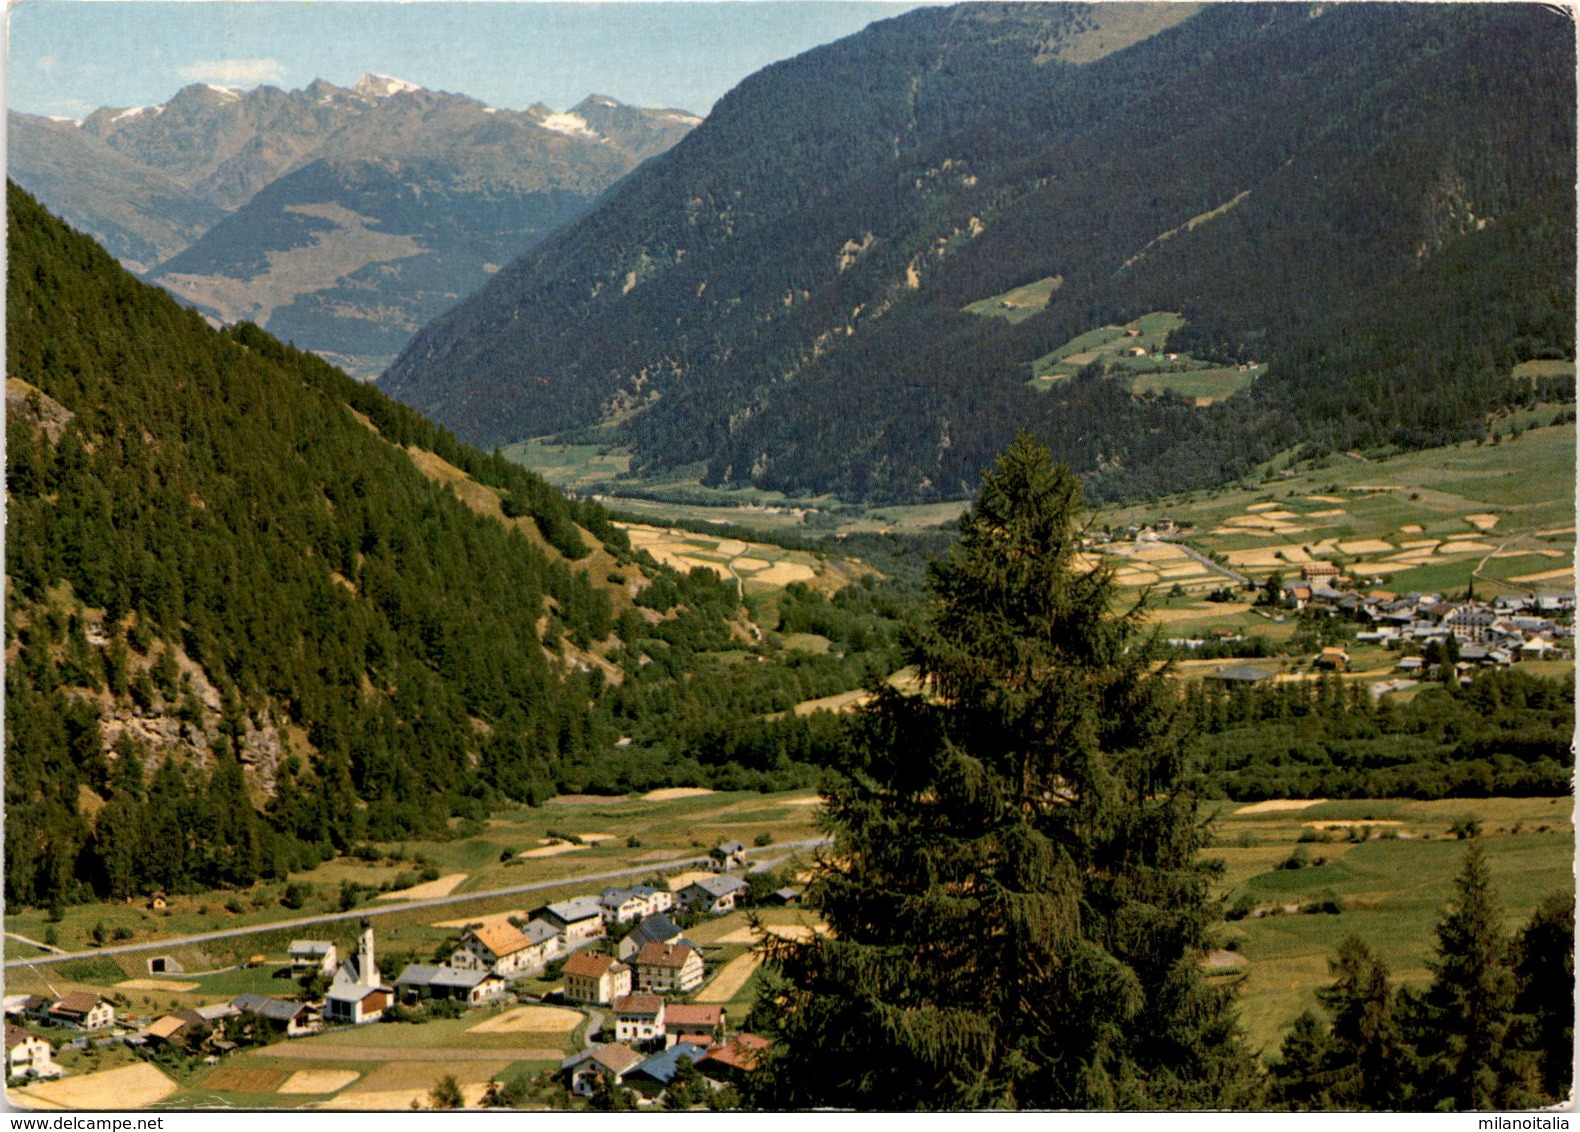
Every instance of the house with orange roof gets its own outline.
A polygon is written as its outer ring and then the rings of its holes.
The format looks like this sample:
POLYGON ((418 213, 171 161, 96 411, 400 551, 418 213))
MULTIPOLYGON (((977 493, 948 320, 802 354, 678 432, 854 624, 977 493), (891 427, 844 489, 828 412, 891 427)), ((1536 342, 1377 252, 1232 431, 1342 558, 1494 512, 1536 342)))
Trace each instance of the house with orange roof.
POLYGON ((566 960, 562 972, 565 980, 564 995, 566 1001, 608 1005, 632 991, 632 971, 629 966, 607 955, 589 952, 578 952, 566 960))
POLYGON ((722 1041, 727 1023, 727 1013, 725 1007, 718 1005, 692 1005, 675 1003, 666 1006, 664 1018, 666 1039, 671 1044, 684 1041, 708 1047, 722 1041))
POLYGON ((465 932, 449 963, 451 967, 464 970, 485 970, 507 979, 525 975, 541 969, 547 960, 542 944, 535 945, 531 939, 506 919, 465 932))

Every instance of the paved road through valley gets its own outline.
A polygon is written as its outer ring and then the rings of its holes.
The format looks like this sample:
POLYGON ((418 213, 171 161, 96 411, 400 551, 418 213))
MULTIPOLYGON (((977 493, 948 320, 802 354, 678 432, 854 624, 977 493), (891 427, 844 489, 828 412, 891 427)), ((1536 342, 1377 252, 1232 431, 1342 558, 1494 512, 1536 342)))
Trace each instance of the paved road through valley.
MULTIPOLYGON (((273 921, 234 928, 131 944, 115 945, 78 952, 66 952, 34 957, 6 960, 5 968, 47 965, 100 956, 167 950, 230 938, 310 927, 325 923, 372 918, 426 908, 435 908, 586 883, 607 881, 665 870, 682 869, 705 864, 709 858, 699 857, 675 861, 651 862, 643 865, 602 872, 570 876, 483 891, 425 899, 400 901, 348 911, 273 921)), ((780 853, 787 849, 819 847, 830 843, 829 837, 773 845, 770 851, 780 853)), ((748 853, 760 853, 765 850, 748 850, 748 853)))

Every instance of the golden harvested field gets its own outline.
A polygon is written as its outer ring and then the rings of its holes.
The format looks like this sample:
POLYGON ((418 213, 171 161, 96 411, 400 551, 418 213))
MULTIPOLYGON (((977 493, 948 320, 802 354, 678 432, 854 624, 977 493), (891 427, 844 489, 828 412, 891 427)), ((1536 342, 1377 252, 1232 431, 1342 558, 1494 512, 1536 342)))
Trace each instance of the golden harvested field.
POLYGON ((377 899, 385 900, 406 899, 414 900, 448 896, 469 875, 465 873, 455 873, 446 875, 432 881, 422 883, 403 889, 378 895, 377 899))
POLYGON ((579 1011, 558 1007, 532 1005, 520 1007, 486 1020, 468 1028, 467 1033, 513 1033, 522 1032, 545 1033, 570 1033, 585 1019, 579 1011))
MULTIPOLYGON (((817 923, 815 924, 768 924, 763 926, 768 933, 781 938, 798 941, 810 939, 815 935, 830 935, 827 924, 817 923)), ((758 936, 749 926, 735 930, 718 938, 715 942, 722 944, 755 944, 758 936)))
POLYGON ((591 848, 589 845, 566 842, 562 842, 520 852, 517 857, 532 859, 556 856, 591 848))
POLYGON ((281 1094, 325 1094, 337 1091, 357 1081, 360 1076, 359 1072, 348 1070, 321 1070, 314 1069, 295 1071, 276 1091, 281 1094))
POLYGON ((45 1102, 44 1107, 60 1107, 84 1109, 119 1110, 140 1109, 177 1092, 177 1085, 151 1064, 139 1063, 105 1071, 36 1084, 24 1089, 8 1091, 8 1097, 24 1107, 31 1098, 45 1102))
POLYGON ((694 996, 694 1001, 701 1003, 725 1003, 734 998, 759 965, 760 959, 756 954, 749 952, 732 960, 722 968, 716 976, 694 996))
POLYGON ((644 801, 666 801, 707 795, 715 792, 709 789, 689 787, 677 787, 653 790, 641 796, 644 801))
POLYGON ((442 921, 434 923, 433 927, 452 929, 463 929, 475 924, 486 927, 505 921, 514 917, 524 919, 527 915, 526 910, 516 909, 485 915, 480 915, 468 918, 442 921))
POLYGON ((286 1071, 225 1066, 212 1072, 204 1081, 205 1087, 224 1091, 257 1093, 273 1091, 285 1081, 289 1075, 286 1071))
POLYGON ((194 982, 182 982, 160 979, 131 979, 114 984, 119 989, 145 991, 185 992, 197 989, 201 984, 194 982))
POLYGON ((1221 617, 1243 612, 1251 608, 1250 604, 1240 603, 1208 603, 1196 608, 1174 608, 1149 610, 1147 614, 1148 620, 1160 624, 1166 624, 1221 617))
POLYGON ((1249 815, 1302 810, 1326 802, 1328 799, 1281 799, 1267 800, 1240 807, 1233 812, 1237 815, 1249 815))

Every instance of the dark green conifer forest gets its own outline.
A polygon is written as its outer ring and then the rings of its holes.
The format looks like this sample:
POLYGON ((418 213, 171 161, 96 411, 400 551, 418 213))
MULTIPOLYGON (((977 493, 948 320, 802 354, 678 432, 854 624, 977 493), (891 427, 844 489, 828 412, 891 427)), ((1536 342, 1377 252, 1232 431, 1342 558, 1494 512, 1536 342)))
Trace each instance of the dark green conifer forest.
MULTIPOLYGON (((516 465, 473 449, 367 386, 247 325, 218 333, 9 187, 7 368, 14 408, 7 415, 6 807, 31 819, 6 823, 6 896, 17 904, 53 904, 162 888, 173 891, 251 884, 367 839, 446 835, 448 817, 481 815, 501 801, 535 802, 555 792, 691 785, 782 788, 812 781, 831 729, 827 720, 769 718, 802 700, 858 687, 871 670, 892 670, 893 633, 864 630, 843 658, 793 655, 746 667, 721 655, 741 648, 736 589, 703 570, 684 577, 636 554, 597 505, 571 501, 516 465), (420 449, 497 493, 505 522, 478 514, 413 464, 420 449), (566 657, 598 645, 624 679, 566 657)), ((861 590, 837 601, 857 634, 861 590)))

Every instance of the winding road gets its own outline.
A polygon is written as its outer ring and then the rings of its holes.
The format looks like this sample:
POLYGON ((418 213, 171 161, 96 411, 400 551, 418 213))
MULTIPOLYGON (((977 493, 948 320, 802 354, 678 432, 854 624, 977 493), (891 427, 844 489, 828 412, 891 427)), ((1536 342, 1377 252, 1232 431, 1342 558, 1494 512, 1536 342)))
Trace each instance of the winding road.
MULTIPOLYGON (((608 871, 562 877, 484 891, 394 903, 387 906, 367 907, 350 911, 264 922, 241 927, 137 943, 116 945, 76 952, 63 952, 41 956, 7 960, 3 966, 9 968, 47 965, 100 956, 167 950, 219 940, 308 927, 328 923, 361 919, 408 912, 414 909, 435 908, 580 884, 613 880, 667 870, 680 870, 707 864, 707 856, 656 863, 650 862, 637 866, 608 871)), ((819 847, 831 842, 828 837, 778 844, 770 848, 780 854, 787 849, 819 847)), ((762 853, 760 848, 747 853, 762 853)))

